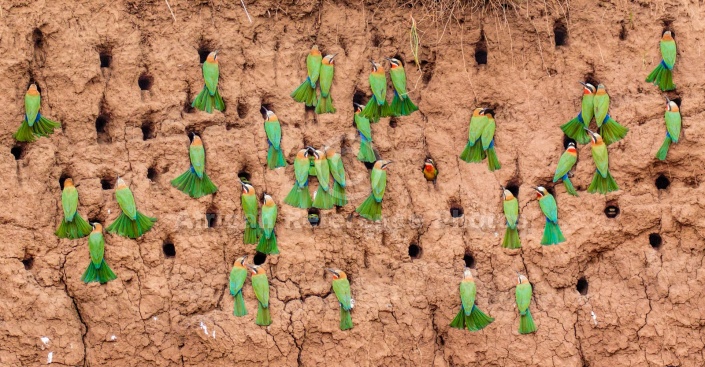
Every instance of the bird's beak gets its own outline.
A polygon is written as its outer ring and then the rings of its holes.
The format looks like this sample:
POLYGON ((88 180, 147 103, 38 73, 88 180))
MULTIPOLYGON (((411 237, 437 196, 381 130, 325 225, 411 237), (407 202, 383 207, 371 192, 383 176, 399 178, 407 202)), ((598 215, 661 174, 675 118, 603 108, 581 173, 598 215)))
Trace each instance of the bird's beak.
POLYGON ((376 64, 374 60, 369 60, 373 67, 376 67, 376 64))
POLYGON ((325 270, 331 273, 336 276, 338 276, 338 273, 334 270, 330 268, 326 268, 325 270))
POLYGON ((671 100, 667 97, 669 96, 664 96, 668 104, 669 103, 670 103, 671 100))
POLYGON ((248 256, 249 255, 244 255, 243 258, 242 263, 245 264, 243 263, 247 260, 248 256))
POLYGON ((332 55, 330 60, 332 61, 337 55, 337 53, 332 55))
POLYGON ((249 264, 246 264, 247 267, 253 271, 255 271, 256 273, 257 269, 255 266, 249 264))
POLYGON ((214 53, 216 56, 218 55, 219 51, 217 50, 215 50, 214 53))
POLYGON ((262 105, 261 110, 263 110, 265 115, 270 111, 264 106, 263 107, 262 105))
POLYGON ((584 81, 579 81, 580 84, 587 88, 587 83, 583 82, 584 81))

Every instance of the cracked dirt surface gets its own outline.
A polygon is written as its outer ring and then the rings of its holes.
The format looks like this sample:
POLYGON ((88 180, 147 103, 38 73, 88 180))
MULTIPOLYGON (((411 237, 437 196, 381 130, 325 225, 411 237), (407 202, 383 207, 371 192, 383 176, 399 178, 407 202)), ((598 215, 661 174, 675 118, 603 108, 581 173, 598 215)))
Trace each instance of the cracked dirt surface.
POLYGON ((705 98, 702 60, 703 8, 697 1, 529 1, 497 11, 454 7, 452 18, 414 2, 246 1, 254 22, 250 25, 239 2, 170 0, 176 23, 162 0, 5 1, 0 3, 0 125, 2 129, 0 234, 5 240, 0 253, 0 366, 31 366, 51 363, 70 366, 319 366, 698 366, 705 365, 703 239, 705 232, 703 179, 705 98), (610 167, 622 190, 605 197, 584 193, 594 171, 588 147, 583 145, 573 181, 582 193, 576 199, 556 185, 560 224, 569 242, 552 248, 538 245, 544 222, 530 187, 549 182, 564 145, 559 126, 578 113, 581 80, 589 74, 607 86, 612 98, 612 116, 631 129, 626 139, 610 147, 610 167), (382 157, 392 160, 383 210, 386 224, 371 224, 352 214, 369 191, 368 171, 355 157, 359 143, 352 121, 351 99, 357 91, 367 93, 368 59, 399 54, 406 63, 411 94, 421 112, 372 126, 375 146, 382 157), (314 229, 306 222, 306 212, 281 204, 293 181, 293 168, 265 170, 266 142, 259 108, 266 103, 282 120, 284 150, 289 163, 304 144, 340 148, 348 174, 351 205, 323 213, 321 226, 314 229), (244 294, 250 316, 232 317, 233 302, 225 285, 233 259, 255 248, 243 244, 237 173, 248 172, 259 194, 267 190, 281 206, 277 230, 281 255, 267 257, 273 324, 265 329, 253 324, 256 302, 248 281, 244 294), (86 240, 58 240, 53 233, 61 217, 59 177, 73 176, 80 194, 79 212, 87 219, 111 223, 118 209, 110 185, 118 174, 127 180, 143 213, 160 218, 153 230, 137 241, 106 235, 106 259, 119 278, 105 285, 85 285, 80 278, 89 260, 86 240), (664 136, 662 93, 642 80, 659 60, 658 41, 665 23, 670 23, 679 47, 674 98, 680 96, 684 135, 663 164, 653 157, 664 136), (338 114, 315 116, 287 96, 304 78, 304 57, 314 42, 326 53, 338 53, 333 92, 338 114), (479 104, 493 106, 497 121, 497 151, 504 168, 495 172, 459 161, 472 109, 479 104), (22 118, 22 98, 30 78, 37 81, 43 94, 43 113, 63 123, 61 131, 30 145, 16 146, 11 137, 22 118), (194 200, 170 187, 169 181, 188 168, 188 131, 200 132, 206 145, 208 174, 219 187, 217 195, 194 200), (466 255, 474 257, 479 306, 497 320, 482 332, 471 333, 448 328, 459 307, 457 288, 466 255), (185 107, 202 86, 198 50, 220 50, 221 88, 228 110, 210 115, 185 107), (511 182, 519 186, 522 251, 505 251, 500 246, 503 226, 499 185, 511 182), (339 267, 349 274, 356 303, 351 332, 338 331, 338 307, 325 266, 339 267), (535 289, 532 310, 539 332, 520 337, 514 301, 515 270, 527 274, 535 289), (421 33, 420 70, 415 69, 409 45, 409 13, 416 18, 421 33), (419 168, 428 154, 437 162, 441 174, 436 187, 425 182, 419 168), (473 55, 482 33, 487 40, 487 65, 478 66, 473 55), (568 45, 555 47, 553 28, 556 22, 567 24, 568 45), (140 74, 153 78, 149 92, 137 88, 140 74), (603 212, 607 205, 618 205, 621 214, 609 220, 603 212), (662 174, 671 181, 668 189, 658 190, 653 182, 662 174), (205 213, 218 213, 217 226, 206 229, 205 213), (167 242, 175 244, 176 257, 166 257, 161 248, 167 242), (581 276, 590 283, 586 295, 575 290, 581 276), (450 218, 450 205, 462 206, 463 218, 450 218), (99 53, 113 57, 109 68, 100 68, 99 53), (422 247, 418 259, 408 257, 409 244, 422 247), (662 236, 659 249, 650 247, 649 234, 662 236), (96 132, 97 116, 106 118, 105 133, 96 132))

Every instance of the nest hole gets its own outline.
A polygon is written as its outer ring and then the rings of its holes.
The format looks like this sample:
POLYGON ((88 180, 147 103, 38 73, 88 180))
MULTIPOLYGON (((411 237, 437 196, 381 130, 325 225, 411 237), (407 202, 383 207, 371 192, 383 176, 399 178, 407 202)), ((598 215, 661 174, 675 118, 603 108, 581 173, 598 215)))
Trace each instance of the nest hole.
POLYGON ((463 208, 459 205, 457 204, 453 204, 455 205, 451 205, 450 210, 450 214, 452 218, 458 218, 463 217, 464 213, 464 212, 463 208))
POLYGON ((35 47, 38 48, 42 48, 44 45, 44 37, 43 33, 40 29, 36 28, 35 28, 32 34, 32 39, 35 47))
POLYGON ((254 266, 255 265, 259 265, 257 266, 264 264, 267 258, 267 255, 263 253, 257 251, 253 259, 254 266))
POLYGON ((563 143, 564 149, 567 149, 570 143, 573 143, 577 148, 577 143, 575 140, 564 134, 563 137, 563 143))
POLYGON ((212 51, 207 47, 202 45, 198 49, 199 61, 201 64, 205 62, 208 56, 212 51))
POLYGON ((64 187, 64 184, 65 180, 71 177, 68 173, 62 173, 59 178, 59 184, 62 191, 64 187))
POLYGON ((651 233, 650 235, 649 233, 649 243, 651 247, 657 250, 661 247, 662 243, 662 238, 659 234, 655 233, 651 233))
POLYGON ((358 104, 363 106, 365 105, 364 100, 366 99, 366 95, 365 93, 361 91, 356 89, 353 95, 353 106, 355 110, 356 108, 355 104, 358 104))
POLYGON ((422 250, 420 246, 417 244, 413 243, 409 245, 408 250, 408 254, 411 259, 417 259, 421 257, 422 250))
POLYGON ((101 179, 100 183, 101 183, 102 190, 112 190, 114 187, 116 182, 116 178, 111 175, 112 176, 105 176, 101 179))
POLYGON ((308 222, 309 222, 311 226, 315 227, 320 225, 321 219, 320 214, 320 210, 316 208, 311 208, 309 209, 308 210, 308 222))
POLYGON ((625 23, 622 23, 621 26, 619 34, 619 38, 621 41, 625 41, 627 39, 628 35, 628 31, 625 23))
POLYGON ((166 258, 174 258, 176 255, 176 251, 174 243, 171 240, 167 239, 168 240, 165 240, 162 246, 163 253, 166 258))
POLYGON ((475 268, 476 262, 474 256, 470 253, 466 253, 463 258, 464 264, 465 262, 465 267, 473 269, 475 268))
POLYGON ((245 183, 250 183, 251 179, 251 175, 248 171, 244 170, 240 170, 237 175, 240 180, 241 181, 245 183))
POLYGON ((568 31, 567 27, 563 21, 559 19, 554 24, 554 29, 553 27, 555 46, 557 47, 564 46, 568 44, 568 31))
POLYGON ((375 162, 363 162, 365 166, 368 170, 370 170, 374 168, 375 162))
POLYGON ((23 158, 24 154, 24 148, 22 145, 16 144, 18 145, 13 146, 10 151, 13 156, 14 156, 15 160, 19 160, 23 158))
POLYGON ((665 175, 661 174, 660 174, 655 181, 655 185, 658 190, 663 190, 667 189, 670 185, 670 181, 665 175))
POLYGON ((475 53, 474 55, 477 65, 487 65, 488 51, 487 44, 485 34, 483 29, 480 34, 480 38, 475 45, 475 53))
POLYGON ((142 135, 144 141, 151 139, 153 139, 155 136, 154 126, 153 122, 149 121, 144 121, 141 126, 142 135))
POLYGON ((514 180, 507 182, 507 184, 503 187, 508 190, 512 193, 515 198, 518 198, 519 190, 520 185, 518 181, 514 180))
POLYGON ((153 77, 148 74, 144 73, 139 76, 138 81, 138 85, 140 89, 144 91, 148 91, 152 88, 153 84, 153 77))
POLYGON ((97 136, 97 143, 101 144, 111 143, 111 138, 109 134, 108 124, 110 120, 108 115, 100 115, 96 118, 95 125, 97 136))
POLYGON ((588 293, 588 282, 586 278, 585 277, 581 277, 578 281, 576 285, 576 290, 582 295, 587 295, 588 293))
POLYGON ((680 97, 675 97, 677 98, 669 99, 672 101, 676 103, 679 108, 680 109, 682 98, 680 97))
POLYGON ((391 117, 389 121, 389 126, 392 128, 396 128, 397 126, 397 119, 393 117, 391 117))
POLYGON ((217 226, 218 214, 216 210, 212 208, 208 210, 205 215, 206 223, 207 228, 214 228, 217 226))
POLYGON ((592 72, 588 72, 590 73, 586 73, 584 77, 585 83, 590 84, 596 88, 600 84, 598 80, 596 79, 594 73, 592 72))
POLYGON ((246 117, 248 113, 248 109, 247 105, 243 100, 239 99, 237 101, 237 108, 236 108, 238 116, 241 119, 246 117))
POLYGON ((26 271, 27 270, 31 270, 33 267, 34 263, 34 259, 32 256, 28 255, 26 255, 21 261, 26 271))
POLYGON ((606 208, 605 206, 604 212, 607 217, 611 219, 615 218, 620 214, 620 210, 618 204, 615 202, 608 202, 606 208))
POLYGON ((273 105, 274 104, 263 101, 261 102, 260 113, 261 113, 263 118, 266 119, 266 111, 274 111, 273 109, 273 105))
POLYGON ((102 68, 108 68, 111 66, 112 62, 112 56, 110 51, 105 50, 99 52, 99 56, 100 66, 102 68))
POLYGON ((150 181, 155 182, 156 182, 159 176, 159 174, 158 170, 154 167, 149 167, 147 171, 147 177, 150 181))

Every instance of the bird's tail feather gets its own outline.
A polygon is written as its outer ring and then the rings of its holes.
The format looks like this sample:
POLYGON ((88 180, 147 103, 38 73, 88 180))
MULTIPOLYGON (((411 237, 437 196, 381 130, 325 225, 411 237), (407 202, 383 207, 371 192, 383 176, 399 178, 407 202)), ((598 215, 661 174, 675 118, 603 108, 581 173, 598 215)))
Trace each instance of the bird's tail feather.
POLYGON ((286 204, 303 209, 307 209, 311 207, 312 203, 309 191, 308 190, 308 186, 301 187, 295 183, 293 187, 289 193, 286 197, 284 201, 286 204))
POLYGON ((670 146, 672 142, 670 135, 667 134, 665 138, 663 143, 659 149, 656 154, 657 159, 661 160, 665 160, 670 146))
POLYGON ((171 181, 172 186, 194 198, 199 198, 203 196, 209 195, 217 191, 217 187, 214 185, 205 172, 203 172, 202 178, 199 178, 191 166, 186 172, 171 181))
POLYGON ((24 119, 16 133, 12 135, 17 141, 22 142, 33 142, 37 140, 37 136, 35 136, 31 128, 25 119, 24 119))
POLYGON ((551 221, 547 219, 546 222, 543 235, 541 242, 542 245, 554 245, 562 243, 566 240, 558 224, 551 221))
POLYGON ((318 114, 333 113, 337 112, 333 104, 333 100, 331 95, 325 96, 324 97, 322 92, 321 95, 318 100, 315 111, 318 114))
POLYGON ((462 306, 462 304, 458 313, 455 318, 454 318, 450 324, 451 327, 458 329, 464 329, 466 325, 465 323, 466 317, 462 306))
POLYGON ((393 99, 389 109, 392 116, 407 116, 414 112, 418 110, 418 108, 411 100, 408 95, 408 94, 402 97, 398 95, 395 90, 393 99))
POLYGON ((506 228, 504 237, 502 245, 503 248, 514 249, 521 248, 521 244, 517 228, 512 228, 508 226, 506 228))
POLYGON ((255 322, 258 325, 262 326, 266 326, 271 325, 272 322, 269 307, 263 307, 263 305, 262 304, 258 302, 258 310, 255 322))
POLYGON ((527 334, 535 332, 537 329, 529 309, 527 309, 525 314, 520 316, 519 333, 522 334, 527 334))
POLYGON ((593 193, 597 192, 601 194, 607 194, 607 193, 619 190, 619 188, 616 182, 608 170, 606 177, 603 177, 598 170, 596 170, 592 181, 587 190, 589 193, 593 193))
POLYGON ((607 115, 603 124, 599 128, 599 133, 606 145, 609 145, 618 141, 622 139, 627 135, 628 129, 617 122, 608 115, 607 115))
POLYGON ((487 315, 483 312, 475 305, 474 305, 470 314, 467 318, 466 323, 469 331, 477 331, 481 330, 487 326, 494 321, 494 318, 487 315))
POLYGON ((311 84, 312 84, 308 77, 298 88, 293 91, 290 95, 294 100, 300 103, 304 103, 307 107, 314 107, 317 103, 315 87, 315 82, 312 88, 311 84))
POLYGON ((585 125, 582 121, 581 112, 578 116, 571 120, 561 126, 561 129, 566 135, 580 144, 586 144, 590 142, 590 137, 585 129, 585 125))
POLYGON ((357 156, 358 160, 365 162, 372 163, 376 161, 376 157, 372 148, 371 142, 361 138, 359 154, 357 156))
POLYGON ((135 239, 150 230, 157 220, 156 218, 146 216, 138 211, 137 212, 136 220, 133 220, 126 215, 121 210, 119 217, 105 229, 110 233, 116 233, 122 236, 135 239))
POLYGON ((329 190, 323 190, 321 186, 315 191, 314 199, 312 205, 314 208, 323 209, 332 209, 334 205, 334 199, 329 190))
POLYGON ((348 310, 343 309, 342 305, 340 308, 340 330, 347 330, 353 328, 353 324, 351 316, 351 312, 348 310))
POLYGON ((258 241, 260 234, 261 236, 261 231, 257 225, 253 226, 250 226, 246 221, 243 239, 244 244, 256 244, 260 241, 258 241))
POLYGON ((360 206, 356 208, 356 212, 362 217, 374 221, 378 221, 382 219, 381 211, 382 209, 382 203, 376 201, 372 192, 367 198, 360 206))
POLYGON ((95 282, 99 282, 102 284, 107 283, 108 281, 116 279, 117 277, 107 264, 104 258, 100 264, 97 268, 91 261, 89 264, 81 279, 83 281, 86 283, 95 282))
POLYGON ((277 149, 271 144, 268 149, 267 159, 268 169, 275 169, 281 167, 286 167, 286 161, 284 157, 283 153, 281 149, 277 149))
POLYGON ((494 147, 494 143, 492 143, 486 152, 488 161, 488 167, 491 172, 497 170, 501 168, 501 165, 497 157, 496 152, 494 147))
POLYGON ((271 235, 268 239, 264 233, 260 236, 258 244, 256 248, 256 251, 266 254, 279 254, 279 250, 277 244, 276 234, 273 231, 271 235))
POLYGON ((673 90, 677 87, 673 84, 672 75, 672 70, 670 70, 666 67, 665 62, 661 61, 646 78, 646 81, 653 84, 658 86, 663 91, 668 91, 673 90))
POLYGON ((486 152, 482 149, 482 145, 480 144, 479 139, 475 142, 469 141, 460 156, 460 160, 461 159, 466 162, 471 163, 481 162, 486 156, 486 152))
POLYGON ((72 221, 68 222, 64 218, 55 233, 59 238, 63 238, 76 239, 84 237, 88 235, 92 230, 92 226, 82 218, 78 212, 76 212, 72 221))
POLYGON ((391 116, 391 113, 389 105, 385 99, 381 105, 374 94, 360 114, 366 117, 370 120, 370 122, 377 123, 381 117, 391 116))
POLYGON ((567 192, 571 195, 575 196, 579 196, 576 190, 567 174, 562 178, 563 182, 567 192))
POLYGON ((334 181, 332 190, 331 194, 333 201, 334 205, 341 207, 346 205, 348 201, 347 198, 346 191, 345 187, 341 186, 337 181, 334 181))
POLYGON ((239 317, 244 316, 248 314, 244 300, 242 290, 240 290, 234 297, 234 306, 233 315, 239 317))

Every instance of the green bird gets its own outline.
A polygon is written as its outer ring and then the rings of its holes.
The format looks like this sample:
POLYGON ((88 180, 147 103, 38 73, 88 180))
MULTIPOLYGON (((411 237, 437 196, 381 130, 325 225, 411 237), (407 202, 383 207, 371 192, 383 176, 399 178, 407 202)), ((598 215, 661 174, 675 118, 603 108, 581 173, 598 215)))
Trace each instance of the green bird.
POLYGON ((591 148, 592 156, 596 166, 596 170, 592 181, 587 190, 590 193, 598 192, 604 194, 619 190, 619 187, 609 171, 609 163, 607 146, 600 135, 591 131, 587 131, 591 134, 592 139, 591 148))
POLYGON ((248 183, 240 182, 242 188, 241 199, 241 204, 245 220, 245 227, 243 241, 246 244, 256 244, 259 242, 260 230, 257 218, 258 218, 258 201, 254 187, 248 183))
POLYGON ((310 148, 313 152, 314 158, 314 164, 316 171, 316 176, 318 180, 319 186, 315 193, 312 206, 319 209, 331 209, 334 205, 334 197, 332 196, 332 192, 330 178, 331 174, 325 153, 323 151, 310 148))
POLYGON ((60 123, 48 119, 42 116, 39 111, 41 107, 41 96, 37 88, 36 84, 31 84, 28 89, 25 95, 25 117, 16 133, 12 135, 17 141, 24 142, 33 142, 42 137, 47 137, 53 133, 55 129, 61 127, 60 123))
POLYGON ((500 169, 501 165, 497 157, 495 150, 495 142, 494 137, 496 125, 495 121, 493 117, 493 111, 489 109, 485 111, 485 115, 487 118, 487 126, 483 129, 481 137, 482 147, 487 157, 488 168, 491 172, 500 169))
POLYGON ((465 267, 463 279, 460 284, 459 290, 461 301, 461 306, 459 311, 455 318, 451 322, 450 326, 457 329, 466 329, 473 332, 481 330, 494 321, 494 318, 487 315, 479 309, 476 303, 476 286, 470 268, 465 267))
POLYGON ((404 68, 400 60, 393 58, 386 58, 390 63, 390 76, 394 89, 394 95, 390 109, 392 116, 407 116, 419 109, 411 100, 406 89, 406 76, 404 68))
POLYGON ((392 161, 382 160, 375 161, 375 163, 370 175, 371 183, 371 193, 367 198, 360 206, 356 208, 356 212, 362 217, 374 221, 379 221, 382 217, 381 212, 382 206, 382 202, 385 192, 387 180, 387 173, 386 171, 389 165, 393 163, 392 161))
POLYGON ((217 56, 218 51, 216 51, 209 53, 205 62, 203 63, 202 68, 203 76, 205 83, 204 87, 193 102, 191 106, 207 113, 212 113, 214 108, 217 110, 222 111, 226 108, 223 100, 218 91, 219 69, 219 62, 217 56))
POLYGON ((295 183, 291 190, 284 200, 285 204, 304 209, 311 208, 312 202, 308 189, 309 181, 309 149, 306 148, 299 151, 294 161, 295 183))
POLYGON ((521 243, 517 228, 519 207, 518 206, 518 201, 510 191, 502 187, 503 191, 503 210, 506 220, 506 229, 502 244, 502 248, 514 249, 521 248, 521 243))
POLYGON ((537 329, 529 309, 532 296, 532 287, 528 280, 525 276, 518 274, 518 283, 515 290, 517 307, 520 316, 519 331, 520 334, 527 334, 535 332, 537 329))
POLYGON ((598 128, 599 134, 603 137, 605 144, 609 145, 622 139, 626 136, 628 129, 611 118, 609 114, 610 98, 605 89, 604 85, 599 84, 594 99, 594 114, 598 128))
POLYGON ((578 196, 578 194, 569 178, 571 169, 573 168, 577 161, 577 150, 574 142, 570 142, 567 148, 560 158, 553 178, 553 182, 557 182, 558 180, 562 180, 566 189, 569 194, 574 196, 578 196))
POLYGON ((681 117, 678 105, 674 102, 667 99, 667 105, 665 115, 665 121, 667 133, 663 143, 655 156, 660 160, 665 160, 671 143, 678 143, 679 138, 681 131, 681 117))
POLYGON ((540 208, 544 216, 546 221, 543 236, 541 240, 541 245, 554 245, 562 243, 566 240, 560 229, 558 222, 558 212, 555 198, 542 186, 535 187, 540 208))
POLYGON ((320 70, 320 76, 319 81, 321 93, 316 106, 315 112, 318 114, 331 113, 335 113, 336 109, 333 105, 333 100, 330 94, 334 72, 334 59, 336 54, 325 56, 322 60, 320 70))
POLYGON ((372 70, 369 76, 369 81, 370 87, 373 93, 372 97, 368 102, 362 112, 362 114, 372 122, 375 123, 379 121, 380 117, 386 117, 391 115, 390 107, 386 101, 387 81, 385 71, 381 65, 370 59, 372 66, 372 70))
POLYGON ((483 131, 488 124, 489 120, 485 113, 487 109, 483 108, 477 108, 473 111, 468 130, 468 142, 462 153, 460 155, 460 159, 468 163, 481 162, 486 156, 486 152, 482 148, 482 144, 477 142, 480 141, 483 131))
POLYGON ((268 145, 267 164, 269 169, 274 169, 287 166, 282 150, 281 143, 282 132, 280 123, 275 113, 264 108, 267 117, 264 123, 264 127, 267 139, 268 145))
POLYGON ((594 86, 588 83, 579 82, 583 85, 583 95, 581 103, 581 111, 578 116, 561 126, 562 131, 569 137, 581 144, 586 144, 591 140, 585 129, 589 128, 590 123, 593 117, 594 111, 594 99, 596 90, 594 86))
POLYGON ((269 282, 266 273, 262 267, 257 265, 247 265, 251 270, 251 281, 254 292, 258 302, 258 309, 255 324, 262 326, 266 326, 271 325, 272 322, 270 313, 269 294, 269 282))
POLYGON ((351 311, 354 306, 354 299, 352 298, 350 285, 346 273, 341 270, 328 268, 327 270, 333 275, 332 287, 340 306, 340 330, 347 330, 353 328, 353 324, 351 316, 351 311))
POLYGON ((55 233, 59 238, 64 238, 75 239, 85 237, 90 233, 92 228, 90 224, 83 219, 77 211, 78 201, 78 193, 71 178, 66 178, 64 182, 64 187, 62 193, 61 201, 64 214, 62 221, 55 233))
POLYGON ((234 298, 234 307, 233 314, 238 317, 244 316, 248 314, 243 296, 243 287, 247 277, 248 271, 245 262, 248 256, 244 255, 236 260, 229 275, 229 289, 230 293, 234 298))
POLYGON ((364 106, 356 103, 355 104, 356 111, 354 115, 354 119, 355 125, 360 137, 360 148, 357 156, 358 160, 368 163, 372 163, 376 161, 376 157, 372 145, 372 133, 369 119, 365 117, 362 113, 364 106))
POLYGON ((329 168, 329 170, 333 178, 333 185, 331 195, 332 196, 334 205, 341 207, 347 204, 347 197, 345 189, 346 187, 346 183, 345 172, 341 155, 332 148, 325 146, 324 151, 329 168))
POLYGON ((277 244, 277 240, 275 232, 275 228, 277 217, 277 206, 272 197, 268 194, 264 194, 260 218, 260 226, 262 231, 256 251, 266 254, 279 254, 279 250, 277 244))
POLYGON ((671 31, 665 31, 660 42, 660 48, 662 60, 650 74, 646 77, 646 82, 652 83, 659 86, 662 91, 668 91, 676 89, 676 87, 673 83, 672 73, 676 60, 677 50, 675 41, 673 38, 671 31))
POLYGON ((205 171, 205 152, 202 140, 198 135, 193 134, 193 140, 189 146, 190 167, 187 171, 171 181, 172 186, 194 198, 198 198, 215 193, 217 189, 208 176, 205 171))
POLYGON ((115 274, 106 263, 104 257, 105 243, 102 231, 102 225, 99 223, 93 223, 93 229, 88 238, 88 244, 91 261, 81 278, 85 283, 96 282, 103 284, 108 282, 117 278, 115 274))
POLYGON ((117 183, 117 187, 115 192, 115 196, 121 211, 119 216, 112 224, 107 227, 108 232, 135 239, 150 230, 157 220, 157 218, 149 217, 137 211, 133 193, 122 179, 118 176, 117 183))
MULTIPOLYGON (((296 101, 302 103, 309 107, 316 106, 317 103, 316 98, 316 84, 319 78, 322 60, 322 55, 317 46, 318 45, 313 45, 306 59, 307 71, 307 79, 295 90, 289 95, 296 101)), ((331 75, 331 81, 332 79, 332 73, 331 75)))

